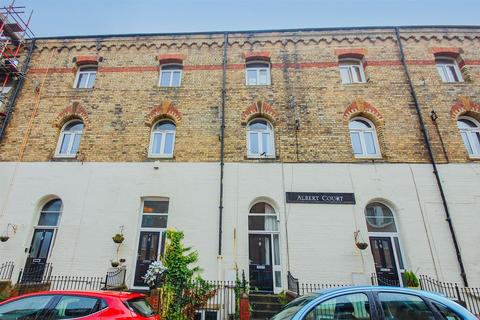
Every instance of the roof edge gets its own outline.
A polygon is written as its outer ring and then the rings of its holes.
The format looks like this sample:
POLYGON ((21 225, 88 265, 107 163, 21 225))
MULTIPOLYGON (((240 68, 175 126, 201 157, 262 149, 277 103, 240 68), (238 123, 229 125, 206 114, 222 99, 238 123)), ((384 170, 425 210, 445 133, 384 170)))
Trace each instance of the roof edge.
POLYGON ((116 38, 139 37, 170 36, 183 36, 206 35, 239 34, 257 34, 277 32, 283 33, 292 32, 311 32, 334 31, 370 30, 381 29, 387 30, 404 29, 467 29, 480 29, 480 25, 407 25, 405 26, 369 26, 347 27, 306 28, 280 29, 249 30, 201 31, 194 32, 162 33, 139 33, 117 34, 82 35, 60 36, 36 37, 35 40, 51 40, 74 39, 87 39, 92 38, 97 39, 116 38))

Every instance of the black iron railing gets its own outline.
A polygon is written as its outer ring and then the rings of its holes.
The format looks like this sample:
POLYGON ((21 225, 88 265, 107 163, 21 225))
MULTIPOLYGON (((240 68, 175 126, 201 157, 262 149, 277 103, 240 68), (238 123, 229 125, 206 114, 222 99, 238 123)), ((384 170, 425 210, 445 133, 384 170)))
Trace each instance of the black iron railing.
POLYGON ((371 276, 371 284, 375 286, 387 286, 400 287, 401 285, 400 281, 398 280, 391 279, 385 278, 380 276, 375 273, 372 273, 371 276))
POLYGON ((8 261, 1 264, 0 265, 0 280, 3 281, 9 281, 11 280, 14 268, 14 262, 10 261, 8 261))
POLYGON ((292 275, 290 271, 288 271, 287 276, 287 287, 289 291, 294 293, 298 295, 300 295, 300 289, 299 280, 292 275))
POLYGON ((440 293, 456 301, 460 304, 464 306, 471 312, 476 315, 480 315, 480 288, 464 287, 458 286, 457 283, 442 282, 434 279, 430 277, 424 275, 420 275, 419 278, 420 288, 423 290, 440 293))
POLYGON ((105 284, 104 289, 109 290, 121 289, 125 287, 126 272, 126 268, 122 267, 107 272, 104 283, 105 284))
POLYGON ((45 282, 51 275, 52 269, 52 265, 49 263, 39 265, 31 265, 23 269, 21 269, 16 283, 38 283, 45 282))

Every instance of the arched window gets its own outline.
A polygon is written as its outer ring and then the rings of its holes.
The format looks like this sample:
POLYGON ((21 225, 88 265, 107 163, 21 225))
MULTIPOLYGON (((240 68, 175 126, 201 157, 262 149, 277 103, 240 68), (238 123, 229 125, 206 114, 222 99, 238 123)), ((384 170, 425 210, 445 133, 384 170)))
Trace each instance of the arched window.
POLYGON ((369 232, 397 232, 394 216, 390 208, 383 204, 378 202, 368 204, 365 210, 365 214, 367 223, 367 228, 369 232))
POLYGON ((247 129, 247 156, 251 158, 275 157, 274 138, 273 127, 269 122, 264 119, 254 119, 248 124, 247 129))
POLYGON ((60 135, 57 147, 56 153, 56 157, 60 157, 71 158, 76 157, 80 143, 83 132, 84 126, 83 122, 79 120, 73 120, 66 123, 62 129, 60 135))
POLYGON ((174 123, 168 120, 163 120, 156 123, 153 127, 150 140, 149 157, 164 157, 166 158, 173 157, 175 138, 176 127, 174 123))
POLYGON ((348 58, 344 58, 339 61, 339 65, 341 78, 343 84, 360 83, 366 82, 363 68, 363 64, 360 59, 348 58))
POLYGON ((443 82, 462 82, 463 80, 462 75, 457 62, 454 58, 446 57, 436 57, 436 66, 439 73, 443 82))
POLYGON ((79 68, 76 76, 75 83, 75 88, 80 89, 84 89, 93 88, 95 83, 97 71, 97 66, 84 66, 79 68))
POLYGON ((470 117, 462 117, 457 120, 457 124, 465 146, 467 150, 470 157, 476 157, 474 158, 480 157, 480 126, 479 122, 474 119, 470 117))
POLYGON ((265 62, 251 61, 253 62, 247 62, 246 67, 246 85, 270 85, 271 82, 270 77, 270 64, 265 62))
POLYGON ((372 122, 364 118, 353 118, 349 124, 349 128, 351 139, 354 156, 357 158, 377 158, 381 156, 380 153, 375 127, 372 122))
POLYGON ((160 87, 179 87, 181 83, 182 74, 182 70, 183 68, 182 64, 166 64, 161 66, 160 79, 160 87))
POLYGON ((45 204, 42 208, 40 213, 40 217, 38 222, 38 226, 47 226, 54 227, 58 226, 59 218, 62 211, 62 209, 63 205, 61 200, 59 199, 53 199, 55 200, 51 200, 45 204))
POLYGON ((267 203, 263 202, 259 202, 252 206, 250 210, 248 221, 249 229, 251 231, 278 231, 278 225, 277 216, 273 207, 267 203))

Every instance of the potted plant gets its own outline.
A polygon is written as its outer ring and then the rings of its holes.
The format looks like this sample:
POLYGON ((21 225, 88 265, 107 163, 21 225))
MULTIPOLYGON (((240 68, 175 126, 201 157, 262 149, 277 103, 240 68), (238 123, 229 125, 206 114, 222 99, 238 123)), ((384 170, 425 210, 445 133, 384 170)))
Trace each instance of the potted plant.
POLYGON ((418 278, 414 272, 412 271, 406 271, 403 273, 403 277, 404 283, 407 287, 412 288, 419 288, 419 282, 418 278))
POLYGON ((369 245, 365 242, 360 240, 361 236, 360 235, 360 230, 358 230, 354 232, 354 236, 355 244, 359 250, 365 250, 368 246, 369 245))
POLYGON ((123 234, 119 233, 115 234, 112 238, 113 242, 119 244, 120 244, 124 241, 124 237, 123 234))
POLYGON ((361 250, 365 250, 368 246, 368 244, 364 242, 357 242, 355 243, 357 247, 357 248, 361 250))
POLYGON ((0 240, 1 242, 5 242, 9 240, 10 237, 6 235, 2 236, 0 236, 0 240))
POLYGON ((117 261, 111 261, 111 266, 115 268, 119 266, 121 264, 117 261))

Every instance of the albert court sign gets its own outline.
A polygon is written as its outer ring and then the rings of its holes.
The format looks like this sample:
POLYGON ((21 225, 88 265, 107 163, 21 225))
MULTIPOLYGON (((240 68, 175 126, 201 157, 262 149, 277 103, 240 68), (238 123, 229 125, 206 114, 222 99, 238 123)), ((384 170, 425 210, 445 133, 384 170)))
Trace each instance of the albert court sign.
POLYGON ((302 203, 325 204, 355 204, 355 198, 354 193, 324 193, 302 192, 286 192, 286 203, 302 203))

